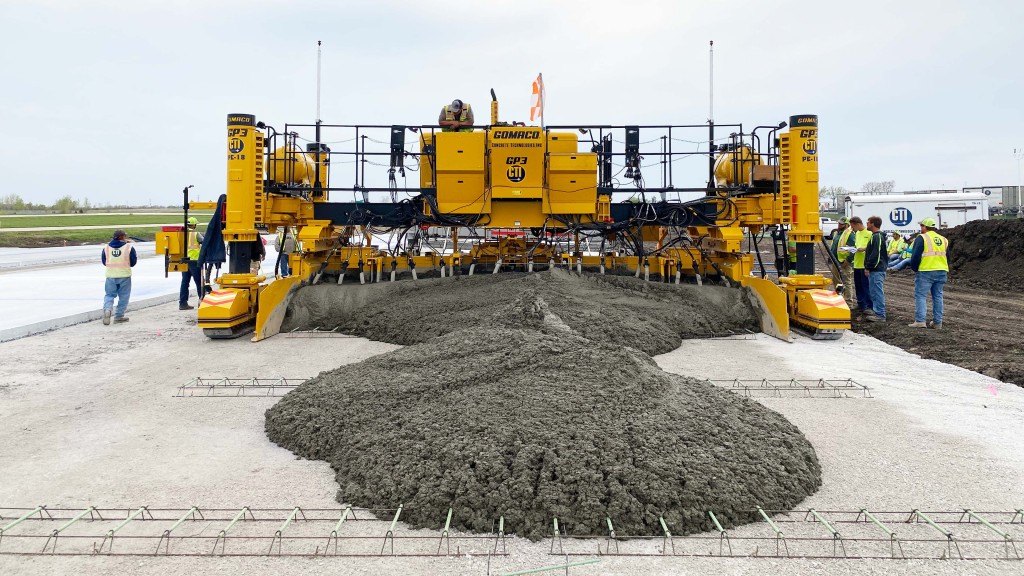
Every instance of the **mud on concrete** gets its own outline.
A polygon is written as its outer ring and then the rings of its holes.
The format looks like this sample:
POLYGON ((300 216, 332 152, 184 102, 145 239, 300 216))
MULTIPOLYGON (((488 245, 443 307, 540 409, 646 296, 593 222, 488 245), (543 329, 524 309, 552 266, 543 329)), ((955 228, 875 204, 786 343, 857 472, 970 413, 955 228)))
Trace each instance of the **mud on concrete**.
MULTIPOLYGON (((1024 221, 1018 219, 973 221, 941 233, 951 242, 947 256, 950 269, 944 291, 944 317, 942 330, 909 329, 906 325, 915 320, 914 273, 911 269, 888 273, 885 285, 888 323, 855 323, 854 329, 921 356, 960 366, 1006 382, 1024 386, 1024 367, 1019 360, 1024 354, 1024 345, 1019 337, 1021 321, 1024 316, 1024 255, 1024 221)), ((928 319, 931 319, 931 298, 928 302, 928 319)))
MULTIPOLYGON (((887 274, 885 285, 887 323, 854 322, 854 331, 862 332, 920 356, 959 366, 1019 386, 1024 386, 1024 366, 1020 360, 1024 355, 1024 344, 1019 336, 1021 321, 1024 316, 1024 297, 1012 292, 977 289, 950 282, 944 288, 944 317, 942 330, 908 328, 907 324, 915 321, 914 274, 910 269, 887 274)), ((931 319, 931 298, 928 302, 928 318, 931 319)))
POLYGON ((675 349, 684 337, 707 336, 710 331, 757 329, 754 312, 742 291, 711 287, 660 285, 622 277, 589 278, 558 271, 538 274, 505 274, 342 287, 321 285, 295 293, 285 327, 340 327, 343 331, 409 347, 316 376, 267 411, 266 430, 271 440, 303 457, 329 461, 337 473, 339 502, 366 507, 391 508, 404 503, 403 519, 417 527, 440 528, 452 506, 454 528, 490 532, 501 515, 511 531, 535 540, 551 534, 552 517, 577 534, 601 534, 609 516, 620 534, 658 534, 662 515, 676 532, 689 533, 709 529, 708 509, 729 525, 752 521, 751 508, 789 509, 819 487, 821 470, 812 447, 789 421, 762 406, 712 386, 662 372, 649 356, 675 349))

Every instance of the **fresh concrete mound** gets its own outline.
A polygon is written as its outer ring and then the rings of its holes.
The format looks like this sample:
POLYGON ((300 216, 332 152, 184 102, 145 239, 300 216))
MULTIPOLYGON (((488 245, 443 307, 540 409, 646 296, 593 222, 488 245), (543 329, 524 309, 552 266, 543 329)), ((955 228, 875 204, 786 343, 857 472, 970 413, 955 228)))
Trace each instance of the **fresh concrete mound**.
POLYGON ((677 348, 683 338, 699 338, 760 331, 758 317, 744 291, 722 287, 649 283, 633 277, 587 275, 582 277, 559 270, 534 274, 508 273, 337 287, 324 285, 301 288, 292 299, 282 329, 334 329, 380 341, 404 345, 426 342, 432 338, 472 326, 488 326, 495 313, 519 295, 530 292, 543 299, 574 332, 592 341, 614 343, 632 347, 651 355, 661 354, 677 348))
MULTIPOLYGON (((790 509, 819 487, 821 470, 813 449, 797 428, 775 412, 725 390, 662 372, 646 352, 661 351, 718 315, 753 318, 750 307, 722 292, 708 296, 675 287, 587 280, 555 274, 438 281, 393 286, 349 287, 348 306, 361 301, 363 313, 349 310, 334 318, 349 330, 412 346, 324 373, 298 387, 267 412, 266 431, 271 440, 305 458, 329 461, 336 471, 340 502, 363 507, 404 507, 402 518, 415 527, 440 528, 451 506, 454 528, 485 533, 504 515, 507 530, 535 540, 550 535, 553 517, 574 534, 602 534, 608 517, 621 535, 658 535, 661 515, 676 534, 710 529, 709 509, 727 526, 753 521, 752 508, 790 509), (679 306, 687 298, 701 302, 720 298, 726 309, 679 306)), ((297 294, 302 314, 330 299, 307 289, 297 294)))

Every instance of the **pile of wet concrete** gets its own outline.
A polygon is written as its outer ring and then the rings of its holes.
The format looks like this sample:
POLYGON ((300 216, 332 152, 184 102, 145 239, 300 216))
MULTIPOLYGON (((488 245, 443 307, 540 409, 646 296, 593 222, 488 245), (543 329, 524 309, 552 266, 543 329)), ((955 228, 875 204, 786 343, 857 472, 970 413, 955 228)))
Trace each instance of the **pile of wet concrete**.
POLYGON ((950 284, 979 288, 1015 292, 1024 292, 1024 219, 1002 219, 973 221, 941 233, 950 241, 948 255, 950 270, 950 284))
MULTIPOLYGON (((486 533, 502 515, 509 530, 534 540, 549 535, 555 517, 574 534, 602 534, 609 517, 620 534, 660 534, 660 516, 679 534, 710 529, 709 509, 727 526, 754 521, 753 508, 790 509, 819 487, 821 470, 813 449, 795 425, 761 405, 706 383, 664 373, 649 356, 676 348, 682 338, 756 330, 756 315, 743 291, 716 287, 658 285, 624 277, 578 277, 560 271, 533 275, 505 274, 366 286, 305 288, 294 296, 285 328, 341 326, 344 331, 408 347, 318 375, 293 391, 267 412, 266 431, 271 440, 303 457, 328 461, 336 471, 339 502, 364 507, 394 507, 404 503, 403 519, 417 527, 440 528, 451 506, 454 528, 486 533)), ((729 358, 693 358, 695 364, 728 362, 729 358)))

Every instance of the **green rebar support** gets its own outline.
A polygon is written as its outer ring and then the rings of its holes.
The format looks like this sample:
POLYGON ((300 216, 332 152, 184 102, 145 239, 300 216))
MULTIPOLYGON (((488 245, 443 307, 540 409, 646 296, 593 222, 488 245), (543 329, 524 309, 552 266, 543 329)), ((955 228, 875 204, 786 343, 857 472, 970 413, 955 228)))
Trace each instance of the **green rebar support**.
POLYGON ((588 560, 575 562, 559 565, 548 566, 502 574, 502 576, 521 576, 529 574, 533 574, 555 570, 567 570, 570 568, 595 564, 600 562, 600 559, 592 559, 588 560))
POLYGON ((729 555, 732 556, 731 543, 725 530, 721 525, 714 513, 709 510, 708 512, 709 516, 720 535, 720 556, 722 556, 724 550, 723 543, 728 545, 729 555))
POLYGON ((452 517, 453 513, 453 509, 450 507, 448 510, 447 517, 441 535, 437 552, 437 555, 440 555, 440 551, 441 547, 445 541, 445 538, 448 538, 448 543, 447 554, 450 555, 450 537, 449 530, 452 517))
POLYGON ((505 541, 504 519, 503 515, 499 517, 498 530, 496 534, 495 542, 494 546, 493 553, 497 554, 497 547, 500 539, 500 541, 502 548, 502 554, 507 554, 506 542, 505 541))
POLYGON ((273 548, 276 541, 278 548, 278 553, 280 556, 283 537, 283 532, 296 517, 298 515, 302 515, 302 518, 305 519, 304 513, 302 512, 300 507, 295 507, 279 528, 275 533, 272 539, 267 555, 271 555, 273 552, 273 548))
POLYGON ((861 509, 860 513, 864 515, 866 519, 871 521, 885 532, 890 538, 890 553, 892 558, 895 558, 895 551, 898 546, 902 558, 905 558, 901 542, 894 531, 890 529, 873 515, 872 513, 865 509, 861 509))
POLYGON ((102 517, 94 507, 91 506, 84 510, 71 519, 66 523, 60 527, 52 531, 44 544, 42 551, 44 554, 52 539, 53 543, 51 553, 55 553, 57 539, 62 532, 89 514, 91 520, 93 520, 93 514, 97 515, 102 521, 102 517))
POLYGON ((1016 548, 1013 538, 1007 533, 1000 530, 984 519, 969 509, 965 509, 964 514, 970 518, 973 518, 1000 536, 1004 539, 1004 549, 1007 559, 1009 559, 1009 549, 1011 544, 1015 555, 1020 560, 1020 556, 1016 548))
POLYGON ((2 539, 5 532, 16 526, 29 518, 38 512, 40 519, 43 519, 43 513, 46 508, 44 505, 39 505, 34 509, 26 513, 5 526, 0 527, 0 543, 2 543, 2 539))
MULTIPOLYGON (((144 505, 132 513, 124 520, 116 526, 108 531, 105 536, 98 549, 94 547, 95 553, 102 553, 104 548, 109 541, 108 553, 111 553, 115 534, 128 524, 133 520, 141 515, 144 520, 148 510, 144 505)), ((150 514, 150 518, 152 518, 152 514, 150 514)))
POLYGON ((606 517, 607 524, 609 533, 606 542, 606 553, 610 553, 610 546, 614 541, 616 548, 616 555, 619 550, 618 543, 616 539, 615 532, 612 521, 610 517, 606 517))
POLYGON ((659 516, 659 520, 661 527, 663 531, 663 556, 667 551, 668 546, 664 546, 666 542, 671 545, 672 550, 672 554, 675 555, 674 547, 674 543, 671 532, 669 530, 663 517, 659 516))
POLYGON ((389 536, 391 540, 391 555, 394 555, 394 530, 400 517, 404 504, 400 504, 397 510, 389 528, 385 535, 384 541, 380 555, 384 555, 384 550, 387 546, 389 536))
POLYGON ((952 532, 945 530, 939 526, 931 519, 926 515, 917 509, 914 509, 907 521, 910 522, 916 518, 924 519, 926 523, 945 536, 947 540, 947 547, 948 557, 951 557, 952 549, 955 546, 957 553, 961 560, 963 556, 959 549, 959 547, 953 536, 952 532))
POLYGON ((557 517, 553 517, 553 532, 551 548, 550 553, 554 554, 554 548, 556 541, 558 544, 560 554, 563 553, 562 541, 558 522, 557 517))
POLYGON ((822 516, 813 508, 809 510, 809 514, 814 516, 815 519, 819 522, 832 534, 833 540, 833 556, 836 556, 837 547, 836 544, 838 543, 843 552, 844 557, 846 556, 845 545, 839 532, 822 516))
POLYGON ((200 518, 203 518, 201 511, 196 506, 192 506, 182 517, 169 528, 165 530, 159 539, 154 554, 155 555, 159 553, 161 544, 164 544, 165 548, 165 554, 169 554, 169 544, 171 533, 190 517, 195 521, 195 515, 199 514, 200 518))
POLYGON ((251 518, 255 519, 249 507, 245 506, 233 518, 218 534, 215 540, 211 555, 216 553, 218 542, 221 546, 221 554, 223 555, 225 552, 227 533, 238 521, 243 520, 247 512, 251 518))
POLYGON ((328 540, 325 546, 324 554, 327 555, 333 540, 334 543, 334 554, 337 555, 338 541, 338 534, 347 517, 351 514, 354 519, 355 516, 351 506, 347 506, 344 510, 340 519, 335 525, 328 538, 328 540))
POLYGON ((779 544, 781 541, 785 549, 787 557, 789 557, 788 544, 783 533, 759 505, 756 509, 762 517, 768 524, 776 534, 776 548, 777 546, 776 556, 779 556, 781 550, 779 544))

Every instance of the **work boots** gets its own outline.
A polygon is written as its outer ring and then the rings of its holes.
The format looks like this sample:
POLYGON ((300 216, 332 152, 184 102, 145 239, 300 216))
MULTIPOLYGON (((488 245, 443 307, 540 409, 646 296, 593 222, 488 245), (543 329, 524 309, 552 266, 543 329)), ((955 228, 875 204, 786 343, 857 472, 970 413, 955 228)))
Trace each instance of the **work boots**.
POLYGON ((916 321, 908 325, 908 327, 913 328, 927 328, 927 324, 924 322, 916 322, 916 321))
POLYGON ((180 304, 179 306, 179 310, 189 310, 194 309, 194 306, 192 306, 186 303, 187 304, 180 304))

